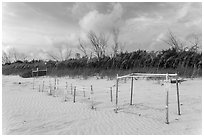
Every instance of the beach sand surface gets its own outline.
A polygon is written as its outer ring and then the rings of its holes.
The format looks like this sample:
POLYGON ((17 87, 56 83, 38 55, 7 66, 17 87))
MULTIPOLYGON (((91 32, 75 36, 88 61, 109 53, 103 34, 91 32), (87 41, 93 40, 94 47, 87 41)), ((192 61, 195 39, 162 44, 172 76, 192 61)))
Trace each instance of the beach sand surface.
POLYGON ((202 78, 190 79, 179 84, 181 111, 181 115, 178 115, 176 89, 176 85, 172 83, 169 89, 169 124, 166 124, 166 92, 160 82, 155 80, 134 80, 133 105, 130 105, 130 86, 131 80, 121 80, 119 83, 118 113, 115 113, 116 91, 115 86, 116 80, 101 79, 97 79, 94 77, 86 79, 64 77, 56 78, 57 88, 58 89, 54 90, 55 77, 40 77, 33 80, 33 78, 27 78, 25 79, 18 76, 2 76, 2 130, 3 134, 11 134, 18 135, 22 134, 31 135, 84 135, 150 135, 163 135, 202 134, 202 78), (75 103, 72 101, 74 100, 73 93, 76 86, 76 94, 75 103), (110 87, 112 87, 112 103, 111 100, 111 96, 110 87), (91 94, 91 86, 92 84, 93 94, 91 94), (51 88, 52 95, 49 94, 51 88), (95 109, 91 109, 93 105, 95 109))

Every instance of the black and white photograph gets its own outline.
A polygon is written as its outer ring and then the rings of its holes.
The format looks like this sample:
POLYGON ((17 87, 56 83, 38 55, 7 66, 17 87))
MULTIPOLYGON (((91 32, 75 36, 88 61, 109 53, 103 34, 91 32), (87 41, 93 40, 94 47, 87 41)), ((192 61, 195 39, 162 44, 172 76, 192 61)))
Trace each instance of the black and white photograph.
POLYGON ((115 1, 111 2, 77 1, 26 1, 9 1, 3 0, 1 4, 2 12, 2 82, 2 135, 202 135, 202 2, 141 2, 133 1, 127 2, 115 1))

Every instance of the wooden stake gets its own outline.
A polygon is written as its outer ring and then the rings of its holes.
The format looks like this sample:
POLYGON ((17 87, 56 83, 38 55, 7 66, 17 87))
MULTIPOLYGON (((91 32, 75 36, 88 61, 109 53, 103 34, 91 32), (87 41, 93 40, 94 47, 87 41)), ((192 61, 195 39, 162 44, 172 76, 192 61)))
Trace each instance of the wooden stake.
POLYGON ((119 78, 118 80, 118 75, 117 73, 116 86, 116 107, 115 111, 117 114, 118 108, 118 84, 119 78))
POLYGON ((51 89, 52 85, 51 87, 51 82, 49 78, 49 95, 51 95, 51 89))
POLYGON ((132 76, 131 85, 131 92, 130 105, 133 105, 133 99, 132 101, 133 93, 133 80, 134 80, 132 76))
POLYGON ((32 69, 32 73, 33 81, 33 91, 34 89, 34 80, 33 71, 32 69))
POLYGON ((178 81, 178 77, 176 77, 176 82, 177 92, 177 96, 178 110, 178 115, 181 115, 180 109, 180 105, 179 92, 179 88, 178 81))
POLYGON ((43 80, 42 92, 44 92, 44 82, 43 80))
POLYGON ((57 80, 56 78, 56 91, 58 89, 58 85, 57 80))
POLYGON ((71 96, 72 94, 72 89, 73 91, 72 83, 71 85, 71 96))
POLYGON ((85 96, 85 89, 83 88, 84 98, 85 96))
POLYGON ((165 84, 166 94, 166 124, 169 124, 169 93, 168 95, 169 89, 168 90, 167 85, 169 78, 167 73, 166 78, 166 84, 165 82, 166 86, 165 84))
POLYGON ((112 87, 110 87, 110 93, 111 103, 112 101, 112 87))
POLYGON ((56 79, 55 77, 54 86, 54 90, 56 90, 56 79))
POLYGON ((91 109, 94 109, 94 105, 93 94, 94 94, 92 84, 91 87, 91 97, 92 105, 91 109))
POLYGON ((38 66, 37 68, 37 74, 36 74, 38 78, 38 66))
POLYGON ((168 89, 166 92, 166 124, 169 124, 169 111, 168 98, 169 94, 168 96, 168 89))
POLYGON ((68 94, 68 83, 66 81, 66 86, 67 96, 68 94))
POLYGON ((52 95, 52 90, 50 86, 50 95, 52 95))
POLYGON ((75 103, 76 90, 76 85, 74 88, 74 98, 73 102, 75 103))
POLYGON ((65 86, 66 90, 68 86, 66 81, 66 88, 65 86))
POLYGON ((40 91, 40 84, 39 86, 39 93, 40 91))

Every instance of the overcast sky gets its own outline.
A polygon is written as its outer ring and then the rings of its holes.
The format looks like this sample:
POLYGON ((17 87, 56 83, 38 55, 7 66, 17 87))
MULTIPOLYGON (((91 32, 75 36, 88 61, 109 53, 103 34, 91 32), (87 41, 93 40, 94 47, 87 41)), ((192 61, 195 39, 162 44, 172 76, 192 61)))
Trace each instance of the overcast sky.
POLYGON ((109 44, 110 46, 112 37, 111 33, 113 28, 116 27, 120 28, 119 41, 125 46, 125 50, 131 51, 139 49, 154 50, 159 50, 169 47, 163 41, 166 37, 170 29, 180 40, 186 41, 190 39, 195 35, 201 36, 202 32, 202 3, 137 3, 139 2, 131 3, 57 3, 59 2, 51 3, 32 2, 24 3, 19 2, 13 3, 5 3, 4 1, 3 6, 2 22, 3 28, 3 50, 7 51, 12 48, 14 48, 25 53, 34 58, 46 58, 45 52, 55 51, 59 47, 66 45, 75 52, 79 52, 76 47, 77 47, 79 38, 86 41, 87 32, 92 30, 98 33, 104 32, 109 38, 109 44))

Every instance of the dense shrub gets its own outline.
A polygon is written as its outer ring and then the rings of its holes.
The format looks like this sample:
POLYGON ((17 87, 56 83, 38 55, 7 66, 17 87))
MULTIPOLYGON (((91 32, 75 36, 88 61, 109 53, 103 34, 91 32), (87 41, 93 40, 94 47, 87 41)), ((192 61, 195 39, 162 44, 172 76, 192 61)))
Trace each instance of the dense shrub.
POLYGON ((2 70, 3 74, 8 74, 17 73, 23 70, 29 70, 20 75, 23 77, 31 77, 31 69, 36 69, 37 67, 40 69, 47 68, 51 75, 56 73, 60 75, 88 75, 100 73, 110 75, 109 72, 115 72, 112 70, 122 70, 125 72, 129 72, 129 70, 133 70, 139 72, 146 72, 157 73, 162 72, 169 73, 171 72, 178 73, 185 76, 193 76, 191 75, 202 76, 202 54, 195 51, 187 50, 189 51, 183 50, 178 50, 175 48, 170 48, 170 49, 154 52, 155 51, 148 52, 145 50, 139 50, 132 52, 122 52, 113 57, 109 56, 95 57, 89 59, 86 57, 84 57, 77 59, 72 58, 68 60, 62 61, 53 61, 51 60, 47 62, 40 60, 33 60, 29 62, 27 61, 23 63, 19 61, 14 63, 8 64, 4 64, 2 70), (105 72, 103 71, 108 70, 105 72))
POLYGON ((28 70, 29 71, 26 71, 21 74, 19 75, 24 78, 28 78, 32 77, 32 71, 28 70))

